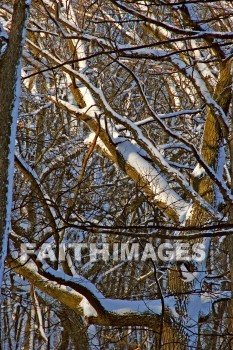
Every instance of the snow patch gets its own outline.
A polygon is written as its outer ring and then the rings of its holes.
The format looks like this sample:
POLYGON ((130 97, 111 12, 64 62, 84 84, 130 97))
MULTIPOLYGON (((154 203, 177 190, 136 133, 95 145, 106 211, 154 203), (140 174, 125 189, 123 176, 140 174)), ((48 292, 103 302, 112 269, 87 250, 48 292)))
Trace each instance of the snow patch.
POLYGON ((205 172, 204 168, 199 165, 201 164, 197 164, 197 165, 194 169, 192 173, 193 177, 197 178, 201 178, 205 176, 205 172))
POLYGON ((89 317, 97 317, 97 312, 95 310, 87 300, 88 299, 84 298, 83 299, 80 304, 80 307, 82 307, 84 316, 89 317))

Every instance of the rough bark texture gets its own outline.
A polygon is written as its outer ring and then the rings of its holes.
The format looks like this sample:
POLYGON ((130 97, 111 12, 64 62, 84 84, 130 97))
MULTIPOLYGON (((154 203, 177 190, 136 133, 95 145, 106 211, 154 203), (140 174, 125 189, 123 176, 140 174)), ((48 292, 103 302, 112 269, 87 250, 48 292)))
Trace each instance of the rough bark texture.
POLYGON ((22 54, 25 23, 27 19, 28 7, 29 7, 26 0, 17 0, 14 5, 14 11, 12 21, 12 25, 7 48, 0 61, 0 137, 0 286, 3 273, 4 263, 5 258, 10 217, 10 211, 12 192, 12 187, 11 189, 13 174, 13 152, 15 135, 17 106, 19 97, 19 77, 20 62, 22 54))
MULTIPOLYGON (((209 110, 207 116, 203 137, 203 142, 201 148, 201 153, 205 162, 217 172, 219 157, 219 152, 222 145, 223 137, 221 128, 217 119, 211 110, 209 110)), ((219 77, 213 96, 217 103, 221 106, 226 114, 228 111, 231 99, 231 60, 224 63, 221 63, 219 77)), ((169 290, 173 293, 183 294, 184 293, 188 293, 193 290, 194 286, 190 283, 185 283, 181 278, 179 268, 176 266, 172 268, 169 274, 169 290)), ((179 334, 169 327, 165 327, 164 332, 164 350, 170 350, 174 349, 178 350, 187 348, 187 343, 182 332, 179 334)), ((196 180, 195 188, 200 195, 210 203, 214 205, 216 200, 215 195, 214 184, 207 175, 196 180)), ((197 226, 202 225, 209 221, 214 221, 214 218, 210 218, 207 212, 197 204, 194 204, 192 214, 189 220, 187 221, 187 225, 197 226)), ((201 240, 199 239, 188 243, 194 244, 201 242, 201 240)), ((233 270, 232 265, 232 259, 231 262, 231 274, 233 270)))

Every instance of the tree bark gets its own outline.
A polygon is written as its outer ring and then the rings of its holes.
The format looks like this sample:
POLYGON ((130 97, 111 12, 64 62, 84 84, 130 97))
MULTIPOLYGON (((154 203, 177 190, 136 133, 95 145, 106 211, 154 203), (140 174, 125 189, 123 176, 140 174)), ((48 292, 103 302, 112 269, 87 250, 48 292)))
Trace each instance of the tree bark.
POLYGON ((14 156, 14 149, 16 130, 18 109, 20 93, 20 74, 21 60, 25 34, 26 24, 30 4, 28 0, 16 0, 14 4, 14 10, 12 20, 12 25, 6 50, 2 54, 0 61, 0 141, 0 290, 1 288, 4 266, 4 262, 7 254, 8 234, 10 222, 13 180, 14 156))
MULTIPOLYGON (((222 147, 223 141, 223 135, 221 127, 216 117, 210 109, 207 115, 201 148, 201 154, 205 162, 217 173, 218 169, 220 148, 222 147)), ((220 64, 220 69, 219 78, 214 92, 213 97, 226 114, 227 113, 230 105, 231 97, 231 59, 225 62, 220 64)), ((187 348, 188 339, 182 333, 182 329, 180 333, 169 327, 165 327, 164 330, 163 349, 167 350, 176 349, 178 350, 187 348)), ((177 266, 172 268, 169 274, 169 289, 171 293, 183 295, 195 289, 195 286, 191 283, 186 283, 181 279, 179 269, 177 266)), ((204 177, 198 178, 197 177, 195 186, 198 193, 212 205, 216 206, 217 202, 214 183, 206 174, 204 177)), ((206 211, 197 204, 194 203, 191 217, 187 220, 186 225, 196 226, 203 225, 210 220, 214 221, 206 211)), ((185 310, 188 299, 187 295, 184 297, 180 297, 182 301, 182 306, 180 311, 181 319, 187 313, 185 310)), ((203 242, 202 240, 198 239, 190 241, 188 242, 192 244, 203 242)), ((198 269, 202 270, 203 266, 200 265, 198 269)), ((233 271, 231 259, 231 272, 233 271)))

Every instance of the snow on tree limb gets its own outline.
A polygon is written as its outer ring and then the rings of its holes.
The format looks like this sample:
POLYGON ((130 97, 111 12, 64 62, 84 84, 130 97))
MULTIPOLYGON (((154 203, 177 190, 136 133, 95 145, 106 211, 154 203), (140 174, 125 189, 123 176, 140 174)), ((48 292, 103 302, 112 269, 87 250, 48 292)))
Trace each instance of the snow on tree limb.
POLYGON ((1 289, 4 265, 7 252, 8 234, 10 223, 12 199, 14 164, 14 154, 16 127, 19 103, 20 94, 21 60, 22 52, 26 34, 26 27, 29 10, 30 2, 25 0, 16 0, 14 6, 14 10, 12 20, 12 25, 7 46, 3 54, 0 59, 0 88, 1 94, 0 99, 0 120, 1 124, 0 139, 1 150, 0 163, 1 168, 0 183, 0 263, 0 289, 1 289))
MULTIPOLYGON (((39 268, 39 272, 31 263, 21 264, 20 260, 14 259, 15 260, 8 259, 8 265, 20 274, 21 274, 41 290, 45 292, 71 308, 79 314, 86 316, 87 322, 102 325, 122 326, 133 325, 146 325, 153 329, 157 318, 160 319, 162 307, 160 299, 154 300, 135 300, 113 299, 105 298, 103 294, 99 292, 93 284, 81 276, 72 277, 61 271, 54 270, 46 264, 39 268)), ((231 299, 231 292, 215 292, 213 293, 200 293, 202 305, 198 317, 208 316, 212 309, 213 302, 231 299)), ((165 317, 168 321, 168 317, 177 318, 176 303, 176 298, 172 296, 165 297, 165 304, 166 312, 165 317)), ((193 302, 195 308, 196 300, 194 297, 193 302)))

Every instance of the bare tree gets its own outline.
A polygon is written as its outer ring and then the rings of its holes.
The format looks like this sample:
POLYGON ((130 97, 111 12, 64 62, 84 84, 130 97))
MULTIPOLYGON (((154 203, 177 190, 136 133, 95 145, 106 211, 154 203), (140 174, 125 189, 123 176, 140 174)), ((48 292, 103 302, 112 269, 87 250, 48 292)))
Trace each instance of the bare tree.
POLYGON ((0 77, 0 122, 1 126, 0 137, 0 144, 1 148, 0 159, 0 240, 0 289, 2 284, 2 279, 4 267, 4 262, 7 254, 8 234, 10 223, 12 198, 14 157, 14 149, 17 119, 20 91, 21 63, 22 53, 25 37, 26 25, 29 8, 29 1, 18 0, 14 2, 13 14, 9 38, 2 25, 0 28, 0 77))
MULTIPOLYGON (((62 307, 56 311, 64 328, 61 349, 68 340, 71 350, 77 340, 71 329, 72 311, 67 311, 63 320, 60 311, 65 305, 79 315, 77 322, 84 343, 90 342, 90 334, 85 336, 85 330, 95 324, 93 340, 97 346, 116 342, 124 349, 134 348, 175 349, 204 349, 229 348, 233 333, 230 303, 232 291, 232 241, 232 120, 231 116, 232 80, 232 5, 226 1, 153 1, 132 2, 128 1, 63 1, 55 2, 44 0, 33 4, 24 54, 23 76, 24 91, 18 126, 16 164, 15 194, 11 240, 12 251, 8 259, 8 267, 37 287, 35 294, 30 294, 33 312, 48 302, 48 295, 61 303, 62 307), (154 259, 151 250, 144 261, 89 261, 88 251, 79 262, 73 249, 62 256, 61 245, 76 242, 87 244, 97 243, 101 249, 105 243, 137 243, 143 251, 151 242, 156 246, 170 242, 177 248, 180 242, 204 247, 205 259, 172 260, 166 263, 154 259), (54 249, 52 263, 31 255, 26 260, 20 258, 20 248, 24 243, 33 244, 37 252, 51 245, 54 249), (114 336, 113 327, 121 328, 114 336), (36 301, 38 292, 40 303, 36 301)), ((37 316, 36 321, 41 336, 32 330, 34 346, 38 342, 50 319, 37 316)), ((11 16, 10 7, 3 6, 0 14, 6 18, 11 16)))

